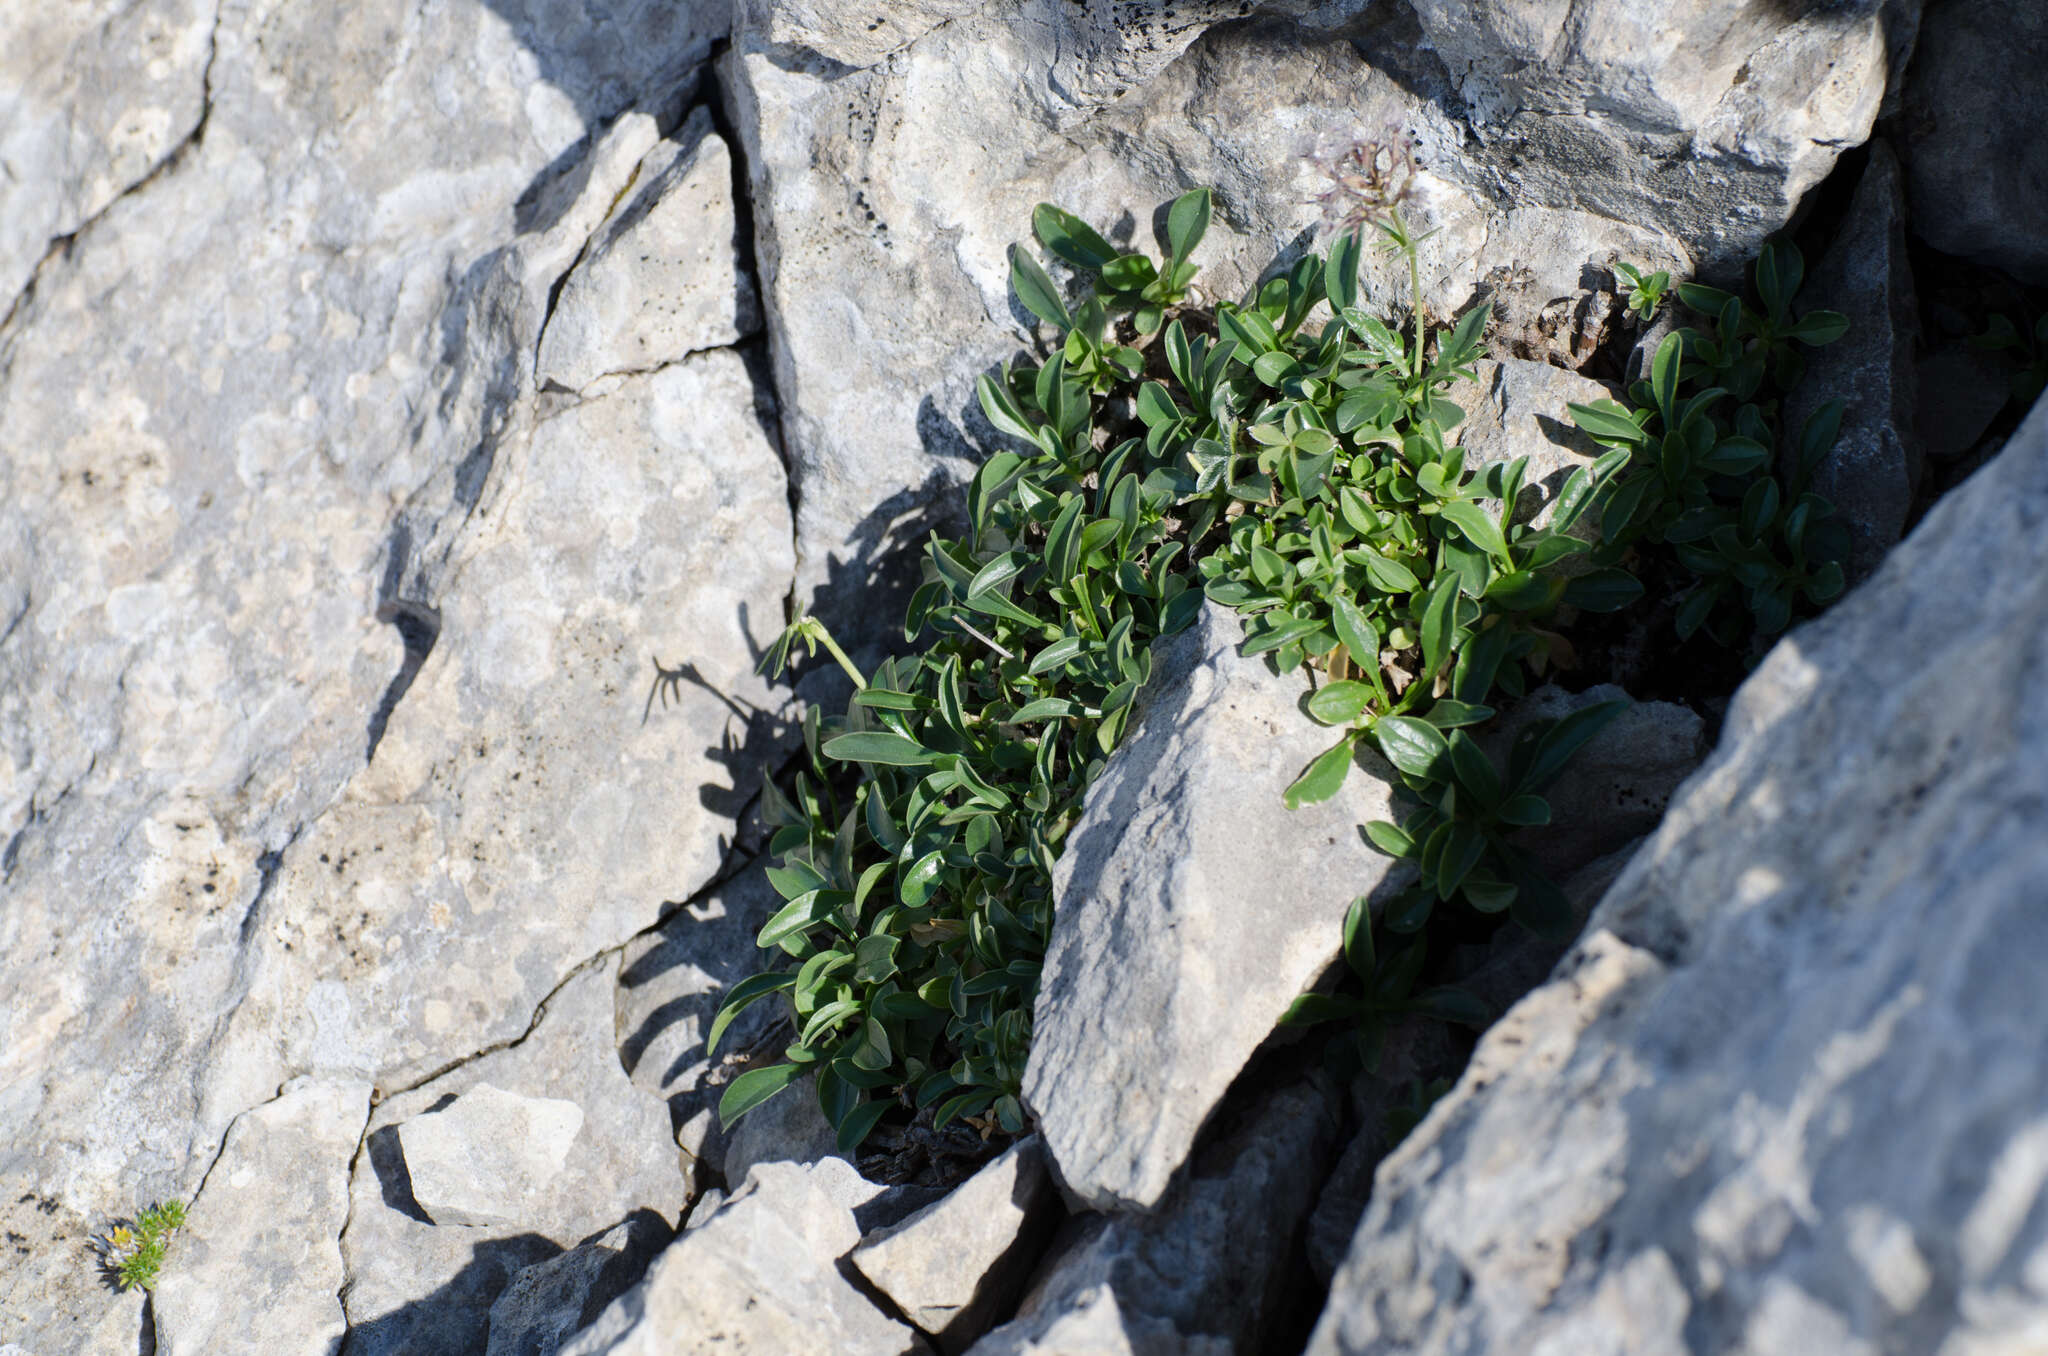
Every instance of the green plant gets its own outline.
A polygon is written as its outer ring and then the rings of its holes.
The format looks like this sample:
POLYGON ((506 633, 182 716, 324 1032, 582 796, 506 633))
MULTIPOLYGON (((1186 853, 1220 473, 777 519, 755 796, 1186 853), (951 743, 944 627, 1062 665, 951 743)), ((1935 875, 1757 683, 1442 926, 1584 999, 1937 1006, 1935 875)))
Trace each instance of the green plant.
POLYGON ((1358 987, 1356 992, 1310 993, 1298 997, 1281 1019, 1285 1025, 1312 1026, 1328 1022, 1344 1022, 1354 1039, 1362 1067, 1376 1070, 1380 1064, 1384 1039, 1392 1023, 1404 1017, 1421 1016, 1481 1029, 1492 1019, 1492 1011, 1472 993, 1454 986, 1440 985, 1415 992, 1427 954, 1426 938, 1414 937, 1383 955, 1377 945, 1368 899, 1359 896, 1347 909, 1343 932, 1343 958, 1358 987))
MULTIPOLYGON (((1319 678, 1308 710, 1342 734, 1285 792, 1295 807, 1334 795, 1363 747, 1385 754, 1415 804, 1400 823, 1367 826, 1368 839, 1419 872, 1378 923, 1361 901, 1347 916, 1345 951, 1360 992, 1308 996, 1294 1020, 1354 1019, 1364 1041, 1394 1014, 1484 1021, 1471 996, 1419 983, 1434 906, 1453 900, 1557 936, 1570 911, 1517 847, 1516 835, 1549 820, 1543 791, 1618 707, 1607 703, 1525 733, 1501 773, 1466 732, 1492 716, 1492 693, 1516 694, 1570 653, 1559 629, 1579 612, 1625 608, 1644 588, 1624 564, 1694 511, 1718 505, 1727 479, 1766 459, 1709 421, 1720 391, 1676 393, 1683 344, 1699 370, 1755 358, 1776 371, 1785 335, 1814 340, 1775 303, 1713 338, 1691 332, 1660 352, 1644 413, 1604 401, 1581 416, 1612 449, 1569 477, 1541 528, 1519 512, 1526 461, 1472 468, 1449 433, 1464 417, 1450 393, 1472 376, 1487 316, 1483 307, 1437 327, 1422 307, 1417 234, 1403 215, 1405 151, 1371 148, 1344 161, 1352 230, 1271 278, 1245 304, 1189 305, 1193 252, 1211 221, 1207 189, 1183 195, 1169 209, 1163 262, 1117 251, 1083 222, 1048 204, 1033 213, 1040 243, 1082 277, 1080 304, 1026 251, 1013 251, 1011 282, 1022 305, 1057 334, 1043 363, 1001 367, 978 382, 982 412, 1014 444, 989 456, 968 487, 966 537, 928 541, 903 636, 919 648, 862 674, 817 620, 798 616, 765 662, 778 673, 796 646, 828 651, 857 688, 843 715, 808 713, 791 790, 763 783, 775 888, 785 901, 756 939, 779 963, 733 987, 708 1033, 713 1050, 739 1011, 766 999, 783 1003, 796 1032, 780 1063, 747 1071, 727 1086, 720 1115, 733 1121, 808 1074, 845 1150, 894 1111, 1017 1133, 1037 978, 1051 925, 1053 861, 1151 671, 1151 641, 1187 626, 1206 597, 1245 615, 1246 652, 1319 678), (1408 272, 1410 314, 1394 326, 1358 305, 1366 223, 1408 272), (1623 536, 1597 545, 1577 530, 1600 521, 1623 536), (1381 947, 1377 926, 1409 938, 1381 947)), ((1775 509, 1737 522, 1798 536, 1775 509)))
POLYGON ((1739 645, 1748 632, 1765 639, 1786 628, 1799 604, 1822 605, 1841 593, 1850 541, 1846 525, 1827 500, 1809 490, 1813 475, 1835 444, 1843 408, 1838 400, 1818 407, 1801 429, 1787 470, 1773 470, 1780 397, 1804 372, 1800 348, 1834 342, 1847 326, 1836 312, 1790 310, 1804 270, 1796 249, 1773 241, 1755 266, 1761 310, 1728 293, 1689 282, 1677 288, 1683 302, 1706 317, 1706 329, 1682 328, 1659 343, 1646 378, 1633 384, 1627 406, 1609 399, 1569 406, 1578 426, 1604 446, 1630 454, 1628 468, 1602 510, 1599 563, 1614 565, 1640 549, 1665 548, 1696 580, 1677 611, 1677 631, 1683 639, 1704 628, 1724 644, 1739 645))
POLYGON ((154 1289, 169 1243, 185 1222, 187 1209, 182 1202, 173 1200, 154 1205, 140 1212, 131 1223, 116 1225, 97 1240, 103 1265, 122 1289, 154 1289))
POLYGON ((1662 270, 1646 274, 1636 267, 1626 262, 1618 261, 1612 266, 1617 282, 1628 286, 1626 309, 1644 321, 1651 320, 1663 303, 1670 285, 1670 274, 1662 270))

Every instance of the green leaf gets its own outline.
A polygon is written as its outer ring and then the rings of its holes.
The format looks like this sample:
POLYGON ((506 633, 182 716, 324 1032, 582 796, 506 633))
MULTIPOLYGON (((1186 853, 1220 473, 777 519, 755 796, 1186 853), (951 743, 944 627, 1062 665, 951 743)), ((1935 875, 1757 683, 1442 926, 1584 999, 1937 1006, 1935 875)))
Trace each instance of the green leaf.
POLYGON ((1572 578, 1567 583, 1561 598, 1563 602, 1587 611, 1604 613, 1617 611, 1632 604, 1644 595, 1644 586, 1635 576, 1620 568, 1600 568, 1572 578))
POLYGON ((1405 831, 1389 821, 1370 821, 1363 826, 1363 832, 1372 845, 1391 856, 1405 858, 1414 856, 1418 850, 1417 844, 1405 831))
POLYGON ((913 865, 899 876, 896 889, 899 900, 908 907, 921 908, 928 902, 936 885, 943 863, 944 849, 934 849, 923 856, 913 865))
POLYGON ((1847 317, 1839 313, 1825 310, 1808 311, 1784 331, 1785 337, 1798 340, 1811 346, 1821 346, 1835 342, 1848 332, 1849 324, 1847 317))
POLYGON ((1454 986, 1441 986, 1430 989, 1403 1004, 1407 1011, 1443 1021, 1482 1030, 1492 1023, 1494 1014, 1489 1006, 1475 994, 1454 986))
POLYGON ((1097 270, 1116 257, 1118 252, 1096 232, 1076 216, 1048 203, 1039 203, 1033 213, 1034 230, 1039 240, 1056 256, 1077 267, 1097 270))
POLYGON ((807 1071, 801 1064, 784 1064, 749 1071, 734 1079, 727 1087, 720 1100, 719 1109, 721 1124, 728 1129, 743 1116, 771 1098, 802 1076, 807 1071))
POLYGON ((1450 656, 1455 631, 1458 579, 1447 572, 1432 587, 1423 617, 1422 636, 1426 678, 1438 674, 1450 656))
POLYGON ((714 1054, 723 1035, 735 1018, 754 1003, 771 994, 791 988, 796 983, 797 975, 787 972, 769 972, 754 975, 733 986, 715 1015, 705 1042, 706 1057, 714 1054))
POLYGON ((1377 672, 1380 635, 1372 622, 1347 595, 1337 594, 1329 599, 1335 631, 1355 664, 1367 673, 1377 672))
POLYGON ((1439 897, 1448 899, 1456 892, 1484 854, 1486 843, 1485 836, 1476 825, 1468 821, 1458 820, 1447 825, 1448 832, 1438 859, 1435 882, 1439 897))
POLYGON ((1341 680, 1325 684, 1308 699, 1307 706, 1310 715, 1322 723, 1330 725, 1347 725, 1357 720, 1370 704, 1375 696, 1374 688, 1365 683, 1353 680, 1341 680))
POLYGON ((1324 290, 1333 310, 1339 312, 1357 305, 1359 297, 1359 281, 1363 244, 1357 229, 1341 232, 1331 243, 1324 270, 1324 290))
POLYGON ((1551 822, 1551 811, 1548 803, 1539 796, 1522 793, 1510 797, 1503 802, 1496 813, 1501 822, 1516 826, 1532 827, 1546 825, 1551 822))
POLYGON ((1187 259, 1206 233, 1211 219, 1211 193, 1208 187, 1200 187, 1187 192, 1176 199, 1169 210, 1167 228, 1168 240, 1173 262, 1177 264, 1187 259))
POLYGON ((1029 702, 1008 717, 1006 723, 1021 724, 1047 719, 1060 718, 1080 714, 1081 708, 1065 698, 1046 697, 1029 702))
POLYGON ((1443 505, 1439 511, 1440 516, 1454 525, 1472 545, 1484 551, 1507 567, 1513 567, 1507 545, 1499 527, 1491 516, 1478 504, 1469 500, 1456 500, 1443 505))
POLYGON ((1419 778, 1434 779, 1441 776, 1442 762, 1448 754, 1448 745, 1443 735, 1433 726, 1415 717, 1382 717, 1372 728, 1382 751, 1391 763, 1402 771, 1419 778))
POLYGON ((1020 302, 1033 314, 1063 331, 1074 329, 1074 323, 1057 286, 1036 261, 1020 247, 1013 247, 1010 283, 1020 302))
POLYGON ((1420 587, 1420 581, 1406 565, 1388 557, 1372 554, 1365 559, 1365 569, 1372 586, 1387 594, 1394 595, 1413 592, 1420 587))
POLYGON ((1108 287, 1122 293, 1138 291, 1148 286, 1157 276, 1157 270, 1151 260, 1140 254, 1123 254, 1103 265, 1103 282, 1108 287))
POLYGON ((866 1140, 880 1120, 895 1104, 892 1100, 872 1099, 857 1104, 838 1124, 836 1131, 836 1143, 840 1155, 850 1155, 866 1140))
POLYGON ((1286 791, 1284 797, 1285 805, 1291 810, 1330 799, 1341 788, 1353 760, 1353 738, 1348 735, 1317 757, 1286 791))
POLYGON ((1569 403, 1568 408, 1577 426, 1596 439, 1639 446, 1647 441, 1647 435, 1635 418, 1623 407, 1614 401, 1604 399, 1592 404, 1569 403))
POLYGON ((1482 809, 1491 807, 1498 803, 1503 788, 1500 777, 1491 760, 1462 728, 1451 731, 1447 739, 1452 767, 1460 785, 1482 809))
POLYGON ((1327 1021, 1356 1020, 1364 1012, 1364 1005, 1354 998, 1315 993, 1298 996, 1279 1019, 1281 1025, 1298 1027, 1316 1025, 1327 1021))
POLYGON ((880 731, 861 731, 838 736, 825 742, 821 749, 825 756, 841 761, 901 766, 917 766, 932 763, 939 755, 904 736, 880 731))
POLYGON ((1529 766, 1518 781, 1515 790, 1538 795, 1553 783, 1576 753, 1631 704, 1626 699, 1614 699, 1587 706, 1556 721, 1538 737, 1529 766))
POLYGON ((1482 723, 1492 718, 1496 711, 1493 707, 1447 698, 1443 698, 1434 703, 1422 718, 1440 730, 1448 730, 1482 723))

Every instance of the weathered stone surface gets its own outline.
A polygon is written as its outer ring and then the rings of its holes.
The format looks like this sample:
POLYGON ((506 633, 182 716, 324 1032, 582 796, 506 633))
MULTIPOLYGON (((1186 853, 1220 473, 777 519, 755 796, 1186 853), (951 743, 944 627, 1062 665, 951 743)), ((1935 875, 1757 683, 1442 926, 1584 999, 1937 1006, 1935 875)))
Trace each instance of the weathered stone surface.
POLYGON ((667 1224, 645 1212, 562 1254, 521 1270, 490 1308, 488 1345, 483 1356, 554 1356, 564 1344, 643 1274, 649 1262, 670 1234, 667 1224))
POLYGON ((345 1292, 352 1356, 467 1354, 485 1347, 491 1308, 515 1275, 631 1218, 660 1235, 647 1246, 659 1246, 680 1217, 690 1194, 662 1101, 633 1086, 618 1061, 612 1019, 617 960, 607 958, 577 973, 548 1002, 531 1034, 511 1047, 482 1056, 377 1106, 351 1186, 351 1215, 343 1243, 349 1282, 345 1292), (559 1173, 523 1196, 517 1220, 466 1227, 436 1225, 416 1198, 408 1174, 407 1131, 486 1085, 520 1097, 573 1103, 584 1116, 559 1173))
POLYGON ((238 1116, 188 1215, 152 1297, 157 1349, 166 1356, 230 1356, 268 1353, 328 1356, 346 1328, 338 1294, 344 1278, 338 1239, 348 1215, 348 1175, 369 1115, 369 1084, 303 1080, 286 1089, 277 1099, 238 1116))
POLYGON ((1921 359, 1916 370, 1915 432, 1927 458, 1950 462, 1975 449, 2010 398, 2009 379, 2002 365, 1991 355, 1959 342, 1936 348, 1921 359))
POLYGON ((6 51, 0 54, 0 162, 8 168, 0 183, 0 318, 6 315, 53 241, 72 234, 159 167, 198 130, 207 113, 207 79, 214 54, 215 0, 154 0, 140 5, 103 2, 64 5, 10 4, 5 15, 6 51))
POLYGON ((542 336, 537 369, 539 380, 580 391, 605 374, 650 371, 704 349, 732 344, 760 327, 759 305, 751 276, 742 266, 732 194, 733 174, 729 149, 713 129, 708 111, 701 108, 639 163, 625 195, 567 277, 542 336))
POLYGON ((1722 744, 1607 896, 1566 965, 1482 1040, 1470 1071, 1421 1129, 1389 1159, 1311 1347, 1312 1352, 1591 1351, 2019 1352, 2038 1340, 2045 1308, 2025 1278, 2048 1246, 2042 1194, 2043 1021, 2035 959, 2043 934, 2037 881, 2048 867, 2048 726, 2035 696, 2048 651, 2048 405, 2037 409, 2001 455, 1933 509, 1869 582, 1775 647, 1732 705, 1722 744))
MULTIPOLYGON (((623 911, 569 873, 520 893, 494 882, 462 895, 440 873, 464 874, 496 824, 569 824, 611 772, 617 749, 572 728, 596 762, 580 772, 556 749, 531 819, 467 780, 468 825, 447 799, 352 793, 389 818, 355 835, 317 823, 365 766, 371 730, 399 711, 376 770, 403 745, 404 707, 435 684, 419 662, 486 661, 484 637, 463 629, 485 609, 445 593, 457 560, 481 580, 475 549, 526 476, 532 356, 550 293, 689 87, 724 19, 723 7, 650 1, 329 6, 286 0, 253 8, 166 4, 10 7, 0 59, 0 197, 0 894, 0 1224, 39 1260, 0 1268, 0 1341, 77 1351, 81 1330, 116 1312, 81 1245, 85 1232, 157 1198, 191 1197, 233 1119, 303 1072, 401 1085, 519 1031, 569 967, 632 933, 708 877, 731 806, 647 804, 673 862, 623 911), (380 863, 418 853, 436 869, 384 868, 366 891, 308 881, 322 851, 344 841, 380 863), (439 920, 497 901, 493 951, 391 954, 444 937, 439 920), (503 926, 543 892, 572 920, 598 905, 601 937, 503 926), (447 981, 435 994, 356 980, 416 963, 447 981), (23 293, 18 265, 75 229, 23 293)), ((704 746, 745 747, 717 697, 686 688, 692 734, 650 723, 668 795, 732 782, 688 765, 704 746)), ((579 678, 582 708, 623 714, 646 689, 646 652, 678 643, 663 602, 643 634, 625 631, 616 708, 599 674, 579 678)), ((509 702, 494 733, 484 717, 504 689, 470 686, 460 725, 502 757, 552 716, 509 702)), ((768 540, 783 496, 766 441, 738 443, 763 452, 764 500, 743 517, 768 540)), ((558 556, 549 575, 563 594, 599 592, 558 556)), ((523 865, 506 873, 557 874, 537 844, 523 865)), ((726 597, 704 619, 730 630, 739 597, 726 597)), ((535 636, 504 632, 518 672, 535 636)), ((587 547, 634 519, 580 528, 587 547)), ((763 587, 776 625, 787 578, 763 587)), ((722 457, 749 428, 717 429, 722 457)))
POLYGON ((1903 112, 1908 194, 1913 232, 1937 248, 2001 269, 2034 284, 2048 284, 2048 245, 2038 225, 2048 213, 2048 153, 2038 133, 2048 107, 2035 73, 2048 64, 2048 14, 2036 6, 2003 4, 1996 0, 1939 0, 1932 4, 1907 78, 1903 112))
MULTIPOLYGON (((1284 1325, 1297 1321, 1306 1290, 1299 1235, 1336 1146, 1337 1118, 1325 1092, 1312 1080, 1279 1087, 1246 1112, 1242 1123, 1204 1149, 1192 1171, 1152 1213, 1077 1217, 1063 1231, 1063 1236, 1014 1320, 990 1335, 975 1351, 1029 1351, 1073 1311, 1087 1308, 1099 1288, 1113 1292, 1138 1352, 1170 1336, 1188 1350, 1206 1336, 1224 1351, 1253 1349, 1284 1325)), ((1086 1350, 1064 1344, 1043 1350, 1086 1350)))
MULTIPOLYGON (((741 1066, 727 1060, 760 1045, 780 1018, 775 1004, 764 1002, 749 1007, 726 1029, 717 1058, 706 1058, 703 1041, 728 988, 762 969, 768 958, 753 944, 760 928, 783 902, 764 876, 766 860, 759 860, 669 915, 659 926, 631 940, 623 951, 616 1005, 621 1057, 637 1087, 669 1099, 682 1148, 714 1170, 723 1170, 726 1137, 718 1131, 715 1107, 724 1086, 741 1066)), ((759 1109, 735 1127, 737 1133, 759 1118, 775 1116, 778 1103, 805 1099, 801 1087, 759 1109)))
POLYGON ((1706 270, 1725 272, 1745 262, 1828 170, 1841 149, 1863 142, 1878 111, 1901 32, 1908 40, 1919 6, 1866 0, 1821 11, 1786 8, 1763 14, 1739 0, 1647 7, 1623 0, 1563 6, 1521 0, 1413 0, 1425 51, 1449 81, 1477 142, 1444 171, 1486 182, 1517 203, 1588 210, 1614 219, 1653 222, 1680 240, 1706 270))
POLYGON ((1467 468, 1528 457, 1524 484, 1516 506, 1516 520, 1547 526, 1556 501, 1572 471, 1589 465, 1603 450, 1575 427, 1567 405, 1610 398, 1611 392, 1599 382, 1544 362, 1509 357, 1476 363, 1475 381, 1450 393, 1466 414, 1455 430, 1455 441, 1466 450, 1467 468))
POLYGON ((1231 1356, 1232 1348, 1226 1340, 1209 1336, 1185 1337, 1164 1320, 1125 1316, 1118 1303, 1114 1288, 1099 1284, 1076 1295, 1059 1315, 1042 1326, 1022 1323, 1005 1324, 971 1349, 972 1356, 1231 1356))
POLYGON ((1055 870, 1056 915, 1034 1011, 1034 1037, 1023 1088, 1064 1186, 1094 1208, 1150 1207, 1160 1200, 1218 1100, 1291 1002, 1323 973, 1340 949, 1342 917, 1351 898, 1407 879, 1361 838, 1359 824, 1391 815, 1391 787, 1381 766, 1355 769, 1332 800, 1290 812, 1282 792, 1332 738, 1299 710, 1306 686, 1236 652, 1244 634, 1235 613, 1210 605, 1191 629, 1157 647, 1154 674, 1124 745, 1091 792, 1055 870))
POLYGON ((856 1356, 890 1356, 927 1349, 913 1330, 883 1315, 840 1274, 836 1264, 861 1241, 854 1209, 882 1194, 882 1186, 862 1180, 850 1163, 828 1158, 815 1164, 769 1163, 753 1168, 744 1184, 716 1213, 682 1233, 656 1261, 643 1281, 611 1304, 598 1319, 561 1350, 564 1356, 667 1356, 672 1352, 710 1350, 738 1353, 833 1352, 856 1356))
POLYGON ((1807 373, 1784 401, 1785 457, 1797 457, 1799 433, 1815 409, 1831 398, 1845 403, 1839 441, 1815 473, 1811 488, 1835 504, 1850 525, 1852 550, 1847 572, 1852 583, 1868 576, 1903 533, 1922 468, 1923 454, 1915 429, 1919 321, 1905 233, 1904 206, 1898 161, 1884 141, 1875 140, 1840 234, 1813 270, 1800 298, 1802 307, 1839 311, 1851 322, 1847 334, 1833 344, 1807 351, 1807 373))
MULTIPOLYGON (((1552 810, 1551 824, 1520 835, 1519 844, 1541 870, 1559 880, 1655 828, 1674 793, 1707 756, 1704 721, 1689 708, 1672 702, 1632 702, 1577 753, 1566 771, 1544 795, 1552 810)), ((1504 767, 1517 735, 1536 721, 1556 719, 1603 701, 1630 700, 1625 690, 1603 683, 1573 694, 1550 684, 1529 693, 1478 734, 1482 746, 1504 767)))
POLYGON ((1034 1136, 1015 1145, 944 1197, 895 1225, 867 1236, 849 1261, 919 1328, 939 1339, 943 1350, 958 1351, 982 1333, 992 1318, 1015 1304, 1060 1212, 1040 1141, 1034 1136))
POLYGON ((561 1174, 585 1117, 577 1103, 558 1099, 520 1096, 480 1081, 443 1108, 420 1115, 396 1127, 414 1202, 438 1225, 519 1223, 561 1174))

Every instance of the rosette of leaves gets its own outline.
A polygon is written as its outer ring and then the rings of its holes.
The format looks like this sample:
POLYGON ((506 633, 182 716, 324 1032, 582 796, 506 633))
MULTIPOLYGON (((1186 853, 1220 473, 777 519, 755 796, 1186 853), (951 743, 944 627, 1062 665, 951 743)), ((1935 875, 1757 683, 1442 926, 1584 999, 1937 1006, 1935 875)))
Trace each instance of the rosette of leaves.
POLYGON ((1677 609, 1677 631, 1683 639, 1704 628, 1724 645, 1739 645, 1748 631, 1765 638, 1784 630, 1801 603, 1818 607, 1840 594, 1851 539, 1833 505, 1809 488, 1814 473, 1836 443, 1843 406, 1833 400, 1816 409, 1793 441, 1782 469, 1775 468, 1780 397, 1804 372, 1803 347, 1831 343, 1847 330, 1843 316, 1825 311, 1791 312, 1804 268, 1796 248, 1774 241, 1756 263, 1757 308, 1729 293, 1690 282, 1677 288, 1681 301, 1707 319, 1704 328, 1683 328, 1666 337, 1653 355, 1647 378, 1632 385, 1628 406, 1608 399, 1569 407, 1578 426, 1603 445, 1631 455, 1600 519, 1603 546, 1594 558, 1612 564, 1640 547, 1667 547, 1698 581, 1677 609))

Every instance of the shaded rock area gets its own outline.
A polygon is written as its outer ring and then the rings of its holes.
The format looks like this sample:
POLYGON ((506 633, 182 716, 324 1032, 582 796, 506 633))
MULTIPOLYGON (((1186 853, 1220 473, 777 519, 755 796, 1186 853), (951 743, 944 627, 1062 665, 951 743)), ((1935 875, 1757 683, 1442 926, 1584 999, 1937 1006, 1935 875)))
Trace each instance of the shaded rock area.
POLYGON ((2044 1310, 2020 1277, 2043 1247, 2038 1117, 2048 1098, 2038 1059, 2040 996, 2027 939, 2039 933, 2047 730, 2032 692, 2048 652, 2048 572, 2039 524, 2048 516, 2048 407, 2038 408, 1998 459, 1934 509, 1871 580, 1824 617, 1784 639, 1736 697, 1720 747, 1608 894, 1560 972, 1488 1033, 1461 1083, 1387 1163, 1310 1349, 1318 1353, 1568 1349, 1654 1351, 2023 1351, 2039 1332, 2044 1310))

